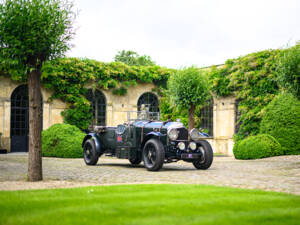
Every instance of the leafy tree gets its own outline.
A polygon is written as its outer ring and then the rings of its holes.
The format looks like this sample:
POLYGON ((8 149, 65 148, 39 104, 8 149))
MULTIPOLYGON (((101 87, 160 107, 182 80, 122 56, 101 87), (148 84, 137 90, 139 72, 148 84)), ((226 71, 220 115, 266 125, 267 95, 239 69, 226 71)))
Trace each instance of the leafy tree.
POLYGON ((153 62, 150 56, 145 55, 141 56, 136 53, 137 52, 132 51, 128 50, 130 51, 121 50, 123 51, 119 51, 117 55, 114 58, 115 62, 122 62, 128 65, 133 66, 148 66, 155 65, 155 62, 153 62))
POLYGON ((197 68, 193 67, 189 67, 181 70, 176 71, 170 78, 168 82, 168 91, 172 101, 178 107, 183 110, 188 109, 188 120, 189 118, 188 124, 190 131, 194 126, 194 117, 195 109, 196 105, 204 105, 210 97, 208 79, 205 73, 197 68))
POLYGON ((297 45, 285 50, 284 51, 282 55, 279 59, 277 65, 276 70, 278 77, 278 79, 280 86, 289 91, 299 98, 300 98, 300 40, 297 44, 297 45))
POLYGON ((73 6, 72 2, 56 0, 3 0, 0 4, 0 62, 6 65, 7 71, 14 80, 21 76, 23 80, 27 79, 29 92, 29 149, 28 172, 28 181, 35 181, 42 180, 41 136, 42 113, 41 106, 41 92, 40 87, 41 67, 45 61, 59 57, 70 48, 68 41, 73 37, 74 33, 72 27, 75 15, 72 11, 73 6))

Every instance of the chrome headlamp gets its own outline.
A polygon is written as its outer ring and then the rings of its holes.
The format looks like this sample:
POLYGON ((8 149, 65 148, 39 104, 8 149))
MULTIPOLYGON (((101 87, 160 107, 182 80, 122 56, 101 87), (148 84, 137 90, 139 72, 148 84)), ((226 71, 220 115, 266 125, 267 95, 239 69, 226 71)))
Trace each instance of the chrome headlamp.
POLYGON ((196 151, 197 146, 198 145, 194 142, 190 142, 189 147, 190 149, 194 151, 195 149, 196 151))
POLYGON ((174 141, 175 140, 178 138, 178 133, 177 129, 173 128, 169 129, 167 133, 169 138, 174 141))
POLYGON ((180 142, 178 143, 178 147, 180 150, 184 150, 185 148, 185 143, 184 142, 180 142))
POLYGON ((197 130, 199 129, 193 128, 190 132, 190 136, 192 140, 196 141, 200 139, 201 137, 201 135, 199 131, 197 130))

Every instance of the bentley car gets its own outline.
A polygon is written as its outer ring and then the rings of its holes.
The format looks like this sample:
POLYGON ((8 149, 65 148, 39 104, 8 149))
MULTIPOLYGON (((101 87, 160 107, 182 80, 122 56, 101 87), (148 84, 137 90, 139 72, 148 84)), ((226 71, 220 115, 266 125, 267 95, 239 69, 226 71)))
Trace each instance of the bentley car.
POLYGON ((128 159, 131 164, 138 165, 143 161, 145 167, 150 171, 157 171, 161 169, 164 163, 176 162, 182 160, 192 163, 196 169, 207 169, 211 166, 213 159, 213 152, 210 144, 205 139, 208 135, 194 128, 189 132, 187 128, 180 122, 164 121, 155 120, 147 118, 147 115, 140 115, 139 119, 131 120, 116 127, 100 126, 94 126, 92 131, 86 135, 82 143, 84 160, 87 165, 96 165, 100 156, 104 154, 109 156, 113 156, 124 159, 128 159))

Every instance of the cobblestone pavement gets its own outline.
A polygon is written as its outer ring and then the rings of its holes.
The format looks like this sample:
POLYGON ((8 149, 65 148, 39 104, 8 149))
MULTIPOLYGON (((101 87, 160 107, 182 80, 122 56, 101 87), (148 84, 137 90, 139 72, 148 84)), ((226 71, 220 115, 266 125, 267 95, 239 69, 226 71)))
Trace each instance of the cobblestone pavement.
MULTIPOLYGON (((207 170, 195 170, 192 164, 180 161, 176 163, 165 164, 160 172, 150 172, 145 169, 142 164, 138 166, 131 166, 128 160, 124 160, 113 158, 101 157, 96 166, 86 166, 82 159, 43 158, 43 166, 44 182, 33 184, 33 188, 62 187, 69 187, 93 185, 145 183, 178 183, 201 184, 210 184, 214 185, 227 186, 278 191, 296 194, 300 195, 300 155, 296 156, 284 156, 255 160, 236 160, 231 157, 215 157, 211 168, 207 170)), ((15 154, 0 154, 0 190, 26 189, 30 183, 26 182, 27 164, 27 154, 15 154), (12 188, 17 185, 18 187, 12 188)))

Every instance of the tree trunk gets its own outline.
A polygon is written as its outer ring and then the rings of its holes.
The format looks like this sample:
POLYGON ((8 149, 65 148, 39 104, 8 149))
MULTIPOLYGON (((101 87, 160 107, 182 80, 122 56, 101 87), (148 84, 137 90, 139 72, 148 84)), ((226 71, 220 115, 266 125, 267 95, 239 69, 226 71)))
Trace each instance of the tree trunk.
POLYGON ((188 116, 188 123, 189 131, 194 128, 194 119, 195 105, 193 104, 191 104, 189 109, 188 116))
POLYGON ((41 73, 40 69, 31 71, 28 75, 28 79, 29 101, 29 144, 28 167, 28 181, 39 181, 43 179, 42 172, 41 135, 42 127, 42 107, 41 98, 42 100, 40 85, 40 81, 41 73))

